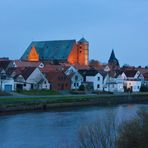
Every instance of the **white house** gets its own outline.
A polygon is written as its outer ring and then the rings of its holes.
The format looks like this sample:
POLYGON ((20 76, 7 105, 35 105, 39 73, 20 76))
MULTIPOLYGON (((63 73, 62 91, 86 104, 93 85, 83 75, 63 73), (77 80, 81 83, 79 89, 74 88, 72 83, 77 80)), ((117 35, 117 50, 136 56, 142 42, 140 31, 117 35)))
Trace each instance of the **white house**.
POLYGON ((116 92, 128 92, 126 91, 135 92, 139 92, 140 90, 143 77, 143 76, 139 71, 135 70, 128 70, 120 71, 121 70, 114 72, 114 75, 110 75, 108 79, 106 80, 105 91, 116 92))
POLYGON ((14 91, 14 79, 8 76, 7 75, 4 69, 0 68, 0 90, 3 91, 9 92, 14 91))
POLYGON ((105 72, 94 70, 87 70, 86 73, 86 82, 92 82, 93 84, 93 89, 99 91, 103 91, 104 85, 104 84, 103 80, 104 82, 105 72))
POLYGON ((70 76, 71 80, 71 89, 79 89, 80 85, 81 86, 83 82, 83 76, 78 72, 74 72, 76 73, 72 73, 70 76))
POLYGON ((105 77, 104 82, 104 91, 111 92, 124 92, 124 76, 125 78, 124 73, 119 73, 119 72, 114 75, 114 76, 109 74, 105 77))
POLYGON ((38 90, 45 89, 50 89, 50 84, 49 84, 47 79, 46 78, 38 68, 35 68, 33 72, 26 78, 26 87, 25 88, 26 90, 35 89, 40 89, 38 90), (28 85, 27 84, 32 84, 30 86, 28 85))
POLYGON ((50 85, 47 79, 46 78, 39 69, 40 68, 31 67, 27 67, 25 68, 15 68, 13 72, 12 70, 11 76, 14 78, 15 82, 15 90, 24 90, 39 89, 39 90, 44 89, 50 89, 50 85))
POLYGON ((140 71, 136 70, 125 70, 124 73, 126 77, 125 76, 124 83, 124 87, 126 91, 137 92, 139 92, 141 87, 143 76, 140 71))
POLYGON ((70 66, 65 69, 65 74, 68 76, 70 76, 71 82, 71 89, 80 89, 78 88, 82 85, 83 81, 83 77, 74 66, 70 66))
POLYGON ((79 71, 73 66, 69 66, 71 67, 66 68, 65 73, 67 76, 73 73, 77 73, 79 71))

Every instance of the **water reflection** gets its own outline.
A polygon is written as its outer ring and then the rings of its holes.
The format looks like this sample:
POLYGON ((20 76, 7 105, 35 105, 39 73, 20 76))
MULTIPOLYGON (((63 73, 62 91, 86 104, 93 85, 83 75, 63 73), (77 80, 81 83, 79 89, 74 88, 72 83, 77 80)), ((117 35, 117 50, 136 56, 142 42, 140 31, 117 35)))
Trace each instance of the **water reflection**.
POLYGON ((139 108, 143 108, 148 109, 148 105, 119 105, 121 106, 113 107, 92 107, 67 109, 63 109, 52 112, 44 112, 30 113, 6 116, 1 116, 0 119, 0 147, 3 148, 27 148, 51 148, 60 148, 65 146, 66 145, 72 144, 73 146, 74 147, 77 140, 77 136, 78 130, 80 127, 92 122, 96 120, 97 119, 101 120, 107 117, 106 115, 113 111, 116 115, 116 119, 117 118, 119 122, 126 119, 130 119, 131 117, 135 116, 136 112, 139 108))

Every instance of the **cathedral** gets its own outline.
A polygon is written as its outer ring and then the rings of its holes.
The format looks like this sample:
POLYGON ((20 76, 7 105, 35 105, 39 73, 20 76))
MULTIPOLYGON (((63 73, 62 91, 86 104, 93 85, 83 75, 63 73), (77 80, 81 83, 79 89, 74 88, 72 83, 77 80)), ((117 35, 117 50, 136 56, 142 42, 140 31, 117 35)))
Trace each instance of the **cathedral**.
POLYGON ((74 65, 76 64, 83 65, 88 65, 89 49, 89 45, 88 41, 84 38, 82 38, 78 41, 74 40, 64 40, 46 41, 33 41, 29 46, 24 53, 21 58, 21 60, 28 61, 36 62, 39 61, 55 61, 55 60, 59 62, 67 62, 74 65))

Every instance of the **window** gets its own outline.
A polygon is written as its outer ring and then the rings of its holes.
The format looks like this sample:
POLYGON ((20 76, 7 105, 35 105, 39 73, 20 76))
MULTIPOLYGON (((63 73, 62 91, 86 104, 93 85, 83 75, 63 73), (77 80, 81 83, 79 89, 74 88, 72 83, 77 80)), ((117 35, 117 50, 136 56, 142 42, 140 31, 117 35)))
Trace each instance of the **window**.
POLYGON ((100 81, 100 77, 98 77, 98 81, 100 81))
POLYGON ((65 86, 66 87, 69 85, 66 83, 65 86))
POLYGON ((78 76, 76 74, 75 78, 76 82, 78 80, 78 76))
POLYGON ((24 87, 26 87, 26 84, 24 84, 24 87))
POLYGON ((98 83, 97 88, 100 88, 100 84, 99 85, 98 83))
POLYGON ((77 83, 77 88, 79 85, 79 83, 77 83))
POLYGON ((74 87, 76 87, 76 83, 74 83, 74 87))

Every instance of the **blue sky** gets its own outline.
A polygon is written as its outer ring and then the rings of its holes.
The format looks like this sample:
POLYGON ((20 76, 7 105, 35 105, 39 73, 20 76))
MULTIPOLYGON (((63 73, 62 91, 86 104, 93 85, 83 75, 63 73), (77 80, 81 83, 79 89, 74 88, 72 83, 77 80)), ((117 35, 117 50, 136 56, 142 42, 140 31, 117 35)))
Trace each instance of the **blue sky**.
POLYGON ((132 65, 137 65, 135 66, 144 65, 142 66, 148 65, 148 0, 0 0, 0 57, 4 57, 8 56, 12 59, 20 58, 23 53, 32 40, 52 40, 71 39, 75 39, 79 40, 83 36, 89 41, 90 45, 90 59, 96 59, 102 62, 107 62, 111 52, 112 48, 114 49, 117 57, 122 65, 126 63, 132 65))

